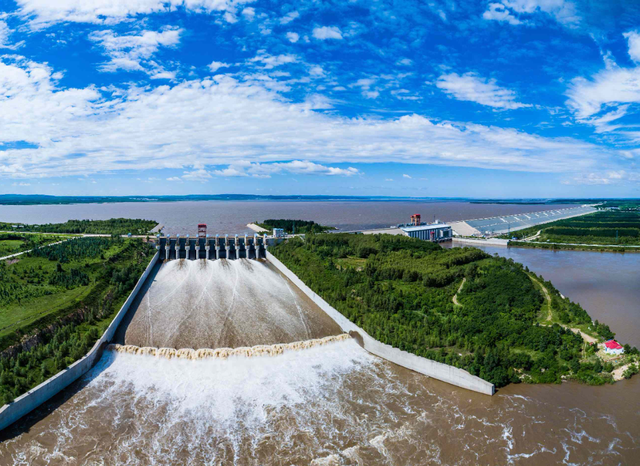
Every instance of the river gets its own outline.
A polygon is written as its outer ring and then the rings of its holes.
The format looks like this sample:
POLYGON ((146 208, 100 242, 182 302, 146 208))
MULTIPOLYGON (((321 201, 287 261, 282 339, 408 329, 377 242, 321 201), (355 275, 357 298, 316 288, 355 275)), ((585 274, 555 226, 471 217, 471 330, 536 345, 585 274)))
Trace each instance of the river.
MULTIPOLYGON (((325 465, 532 464, 636 464, 640 453, 640 407, 640 377, 603 387, 591 387, 571 382, 555 385, 510 385, 491 397, 459 389, 390 364, 366 353, 352 340, 306 350, 286 352, 283 356, 190 361, 106 352, 99 364, 77 383, 3 433, 0 464, 115 464, 325 465)), ((640 255, 496 248, 484 248, 489 252, 512 257, 553 282, 562 293, 583 305, 593 317, 607 322, 622 341, 639 346, 640 255)))

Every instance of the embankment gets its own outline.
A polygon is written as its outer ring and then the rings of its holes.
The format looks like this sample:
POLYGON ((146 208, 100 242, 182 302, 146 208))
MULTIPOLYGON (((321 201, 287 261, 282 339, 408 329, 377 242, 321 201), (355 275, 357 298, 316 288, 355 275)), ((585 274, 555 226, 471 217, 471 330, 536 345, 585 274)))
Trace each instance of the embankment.
POLYGON ((127 299, 103 335, 95 344, 88 354, 41 384, 20 396, 12 402, 0 408, 0 430, 4 429, 39 406, 70 385, 90 369, 99 358, 105 345, 113 338, 117 328, 158 260, 160 254, 156 253, 145 270, 127 299))
POLYGON ((267 251, 267 259, 284 275, 290 280, 318 306, 338 324, 343 331, 351 334, 369 352, 393 363, 444 382, 463 388, 492 396, 495 392, 494 385, 464 370, 418 356, 377 341, 331 306, 327 302, 314 292, 281 262, 267 251))

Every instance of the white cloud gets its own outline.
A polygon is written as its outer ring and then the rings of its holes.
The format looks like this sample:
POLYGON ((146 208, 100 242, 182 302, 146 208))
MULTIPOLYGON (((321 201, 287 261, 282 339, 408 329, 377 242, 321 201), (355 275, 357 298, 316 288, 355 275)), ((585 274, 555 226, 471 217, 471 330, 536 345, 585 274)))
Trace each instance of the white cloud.
POLYGON ((495 80, 483 78, 473 73, 467 73, 463 75, 459 75, 456 73, 441 75, 437 81, 436 86, 448 94, 459 100, 470 101, 495 108, 510 109, 514 109, 531 106, 516 101, 516 95, 514 91, 496 85, 495 80))
POLYGON ((497 3, 489 3, 489 9, 483 13, 483 18, 487 20, 505 21, 512 25, 518 25, 522 22, 519 20, 509 12, 503 4, 497 3))
POLYGON ((574 3, 568 0, 504 0, 499 3, 490 3, 488 10, 483 13, 483 19, 490 20, 505 21, 513 25, 517 25, 527 23, 519 18, 520 15, 533 15, 541 13, 548 14, 561 24, 569 27, 573 27, 579 24, 581 20, 574 3))
POLYGON ((165 179, 168 181, 181 181, 183 180, 179 177, 170 177, 165 179))
POLYGON ((352 176, 360 173, 357 169, 350 167, 346 169, 328 166, 308 161, 295 160, 290 162, 272 163, 253 163, 249 161, 242 161, 234 163, 223 169, 214 171, 214 175, 225 177, 245 177, 268 178, 273 174, 286 173, 309 175, 340 176, 352 176))
POLYGON ((182 29, 165 27, 161 32, 151 31, 144 31, 139 34, 123 35, 116 35, 114 31, 110 30, 97 31, 90 34, 88 38, 103 48, 110 61, 100 65, 101 71, 114 72, 121 69, 128 71, 141 71, 152 67, 150 74, 157 75, 164 71, 157 64, 150 61, 151 57, 162 47, 176 47, 179 43, 182 29))
POLYGON ((286 35, 287 39, 292 43, 294 43, 298 42, 299 38, 299 34, 298 34, 294 32, 287 32, 286 35))
POLYGON ((294 63, 298 61, 298 56, 291 54, 283 54, 275 56, 268 54, 264 51, 260 51, 257 56, 251 59, 250 62, 258 62, 263 64, 265 69, 271 69, 282 65, 294 63))
POLYGON ((412 178, 411 176, 407 174, 403 174, 403 178, 412 179, 412 178))
POLYGON ((280 21, 279 21, 281 25, 287 24, 296 19, 300 16, 298 12, 296 11, 292 11, 287 14, 281 18, 280 17, 280 21))
POLYGON ((615 185, 629 182, 634 183, 640 181, 640 173, 630 172, 623 170, 617 170, 619 171, 597 172, 586 173, 572 179, 564 181, 563 184, 603 185, 615 185))
POLYGON ((0 49, 8 49, 15 50, 20 48, 24 44, 24 40, 17 43, 11 43, 10 36, 13 32, 2 18, 0 13, 0 49))
POLYGON ((319 40, 335 39, 339 40, 343 39, 342 33, 338 27, 332 26, 324 26, 322 27, 317 27, 313 29, 313 37, 319 40))
POLYGON ((630 31, 622 35, 627 39, 629 48, 629 57, 636 62, 640 63, 640 33, 637 31, 630 31))
POLYGON ((213 62, 208 65, 209 70, 213 73, 217 71, 222 68, 230 67, 232 65, 222 62, 213 61, 213 62))
POLYGON ((242 15, 249 21, 253 21, 253 20, 255 17, 255 9, 251 7, 247 7, 242 10, 242 15))
POLYGON ((199 168, 188 172, 185 172, 181 178, 184 180, 192 181, 205 182, 209 180, 213 176, 203 168, 199 168))
POLYGON ((406 66, 411 66, 413 63, 412 59, 404 58, 399 60, 398 60, 396 64, 406 66))
MULTIPOLYGON (((568 98, 567 104, 579 120, 594 125, 599 132, 610 131, 618 128, 621 126, 610 125, 611 122, 619 119, 626 115, 629 109, 629 104, 640 103, 640 66, 629 68, 619 67, 608 53, 604 55, 605 68, 590 78, 578 77, 571 81, 566 94, 568 98)), ((633 57, 635 53, 635 37, 626 35, 629 42, 629 54, 633 57)))
POLYGON ((57 22, 78 22, 102 24, 112 24, 127 20, 141 14, 165 13, 174 11, 178 8, 184 8, 188 11, 202 13, 223 13, 223 18, 230 23, 237 20, 235 15, 239 7, 245 4, 251 3, 255 0, 16 0, 19 8, 19 14, 30 19, 31 26, 35 28, 44 27, 57 22))
POLYGON ((5 57, 0 58, 0 143, 26 142, 38 148, 0 150, 0 177, 27 178, 88 175, 126 170, 164 169, 187 170, 189 178, 208 179, 204 167, 226 165, 237 170, 238 160, 252 163, 254 168, 244 166, 243 171, 252 176, 268 176, 279 170, 295 173, 356 174, 355 169, 335 168, 333 164, 386 162, 445 165, 545 172, 586 172, 598 169, 619 170, 610 163, 619 152, 569 138, 546 138, 511 129, 447 122, 436 123, 418 114, 386 119, 361 117, 352 119, 334 114, 315 112, 308 102, 295 103, 268 89, 263 81, 249 79, 244 82, 222 74, 209 78, 153 87, 65 89, 60 84, 61 75, 46 65, 23 59, 5 57), (291 163, 292 153, 299 161, 291 163))
POLYGON ((321 66, 317 65, 313 65, 309 70, 309 73, 314 76, 319 77, 321 77, 325 75, 325 71, 324 70, 321 66))
POLYGON ((6 22, 2 20, 0 20, 0 48, 6 48, 10 46, 9 37, 11 33, 11 31, 6 22))

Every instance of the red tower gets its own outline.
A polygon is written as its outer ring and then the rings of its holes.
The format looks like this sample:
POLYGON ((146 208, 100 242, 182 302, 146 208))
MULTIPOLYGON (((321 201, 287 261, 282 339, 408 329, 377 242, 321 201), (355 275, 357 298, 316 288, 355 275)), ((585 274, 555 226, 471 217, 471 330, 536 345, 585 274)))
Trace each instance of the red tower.
POLYGON ((421 224, 421 215, 419 214, 414 214, 412 215, 411 216, 411 224, 417 226, 421 224))
POLYGON ((207 225, 205 224, 198 224, 198 237, 200 238, 204 238, 206 237, 207 225))

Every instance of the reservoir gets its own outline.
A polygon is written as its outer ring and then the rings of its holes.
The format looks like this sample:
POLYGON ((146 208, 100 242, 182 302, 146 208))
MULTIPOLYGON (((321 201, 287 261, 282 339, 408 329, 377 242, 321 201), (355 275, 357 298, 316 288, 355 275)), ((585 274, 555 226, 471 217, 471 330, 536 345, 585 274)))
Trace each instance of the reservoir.
POLYGON ((395 201, 345 201, 210 201, 154 202, 100 204, 44 205, 21 206, 0 205, 0 219, 5 222, 38 223, 58 223, 73 219, 145 218, 157 221, 165 227, 164 232, 170 234, 194 234, 197 223, 207 223, 209 233, 218 234, 254 233, 245 226, 250 222, 281 218, 311 220, 321 224, 333 226, 344 231, 385 227, 407 222, 411 214, 420 212, 424 221, 431 222, 435 219, 450 221, 490 217, 501 215, 547 210, 554 206, 530 205, 475 204, 458 201, 419 201, 399 200, 395 201))
MULTIPOLYGON (((634 464, 640 453, 640 412, 637 401, 640 396, 640 377, 599 388, 571 382, 557 385, 510 385, 490 397, 450 386, 380 360, 361 349, 352 339, 272 357, 184 360, 106 352, 98 365, 77 383, 3 433, 0 464, 109 464, 333 465, 524 464, 634 464)), ((624 254, 496 248, 484 248, 488 252, 511 257, 552 282, 566 296, 582 304, 593 317, 607 322, 621 341, 640 346, 640 300, 637 273, 640 268, 640 254, 624 254)), ((150 333, 142 318, 151 311, 171 312, 173 305, 159 293, 149 295, 150 303, 140 305, 123 339, 140 344, 165 344, 170 335, 150 333)), ((279 329, 295 339, 302 335, 322 336, 333 332, 293 290, 292 306, 281 311, 297 317, 296 327, 279 329)), ((233 303, 239 316, 249 315, 253 307, 275 312, 268 303, 281 301, 289 290, 274 277, 264 304, 246 298, 233 303)), ((220 294, 249 293, 230 284, 217 288, 220 294)), ((238 326, 230 341, 255 329, 238 326)), ((210 271, 228 275, 231 284, 236 270, 210 271)), ((187 326, 180 338, 201 328, 187 326)), ((268 336, 275 333, 263 329, 258 333, 268 336)))

